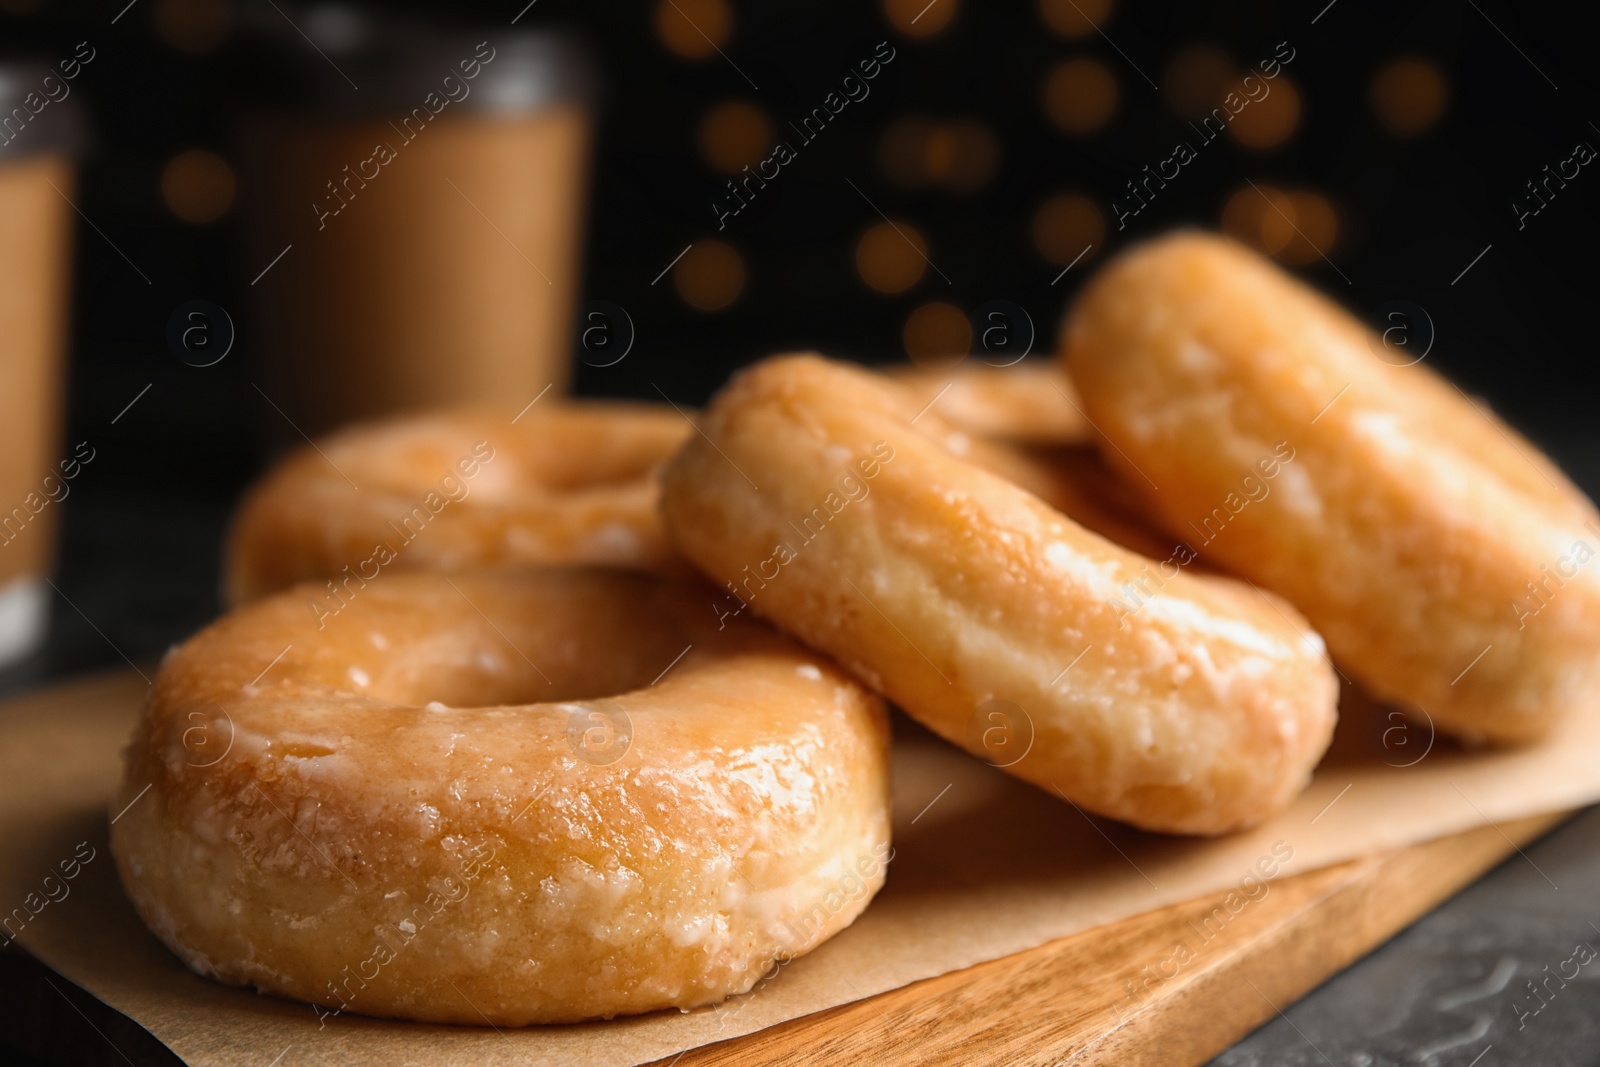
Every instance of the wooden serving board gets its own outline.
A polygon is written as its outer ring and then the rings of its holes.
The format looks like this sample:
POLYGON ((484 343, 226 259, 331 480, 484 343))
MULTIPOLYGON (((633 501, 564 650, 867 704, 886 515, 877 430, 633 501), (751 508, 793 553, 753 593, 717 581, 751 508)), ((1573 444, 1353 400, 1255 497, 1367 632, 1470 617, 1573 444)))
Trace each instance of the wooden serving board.
POLYGON ((1088 1067, 1101 1065, 1179 1067, 1204 1063, 1321 983, 1392 936, 1571 813, 1556 813, 1478 829, 1386 854, 1369 857, 1275 881, 1266 896, 1239 911, 1212 945, 1180 963, 1176 946, 1200 944, 1199 923, 1221 905, 1223 894, 1190 901, 1057 940, 1031 950, 924 981, 664 1060, 651 1067, 796 1066, 853 1062, 924 1067, 949 1064, 964 1067, 1088 1067))
MULTIPOLYGON (((1032 948, 655 1061, 659 1064, 820 1064, 864 1057, 887 1064, 1197 1064, 1207 1060, 1562 819, 1600 795, 1591 754, 1600 744, 1596 724, 1586 719, 1543 749, 1483 755, 1443 751, 1418 767, 1371 769, 1371 755, 1335 747, 1299 806, 1251 839, 1189 844, 1189 852, 1225 848, 1225 870, 1247 869, 1281 830, 1292 835, 1304 873, 1274 876, 1209 939, 1199 931, 1230 894, 1223 891, 1109 922, 1138 886, 1121 868, 1145 862, 1165 882, 1196 856, 1169 856, 1184 843, 1101 826, 998 773, 969 775, 975 764, 955 751, 900 737, 901 786, 916 798, 896 831, 902 896, 877 906, 880 945, 930 942, 964 920, 978 934, 1026 931, 1032 895, 1053 891, 1080 898, 1115 890, 1096 925, 1032 948), (1459 828, 1466 813, 1479 820, 1471 830, 1330 865, 1329 843, 1459 828), (1049 864, 1016 861, 1018 840, 998 840, 1000 813, 1052 844, 1049 864), (1559 813, 1520 818, 1541 804, 1559 813), (1393 812, 1388 822, 1372 824, 1373 812, 1393 812)), ((186 971, 142 931, 103 862, 73 888, 73 913, 53 910, 44 918, 67 920, 41 942, 99 993, 92 996, 14 950, 0 955, 0 1035, 48 1061, 174 1063, 177 1058, 152 1035, 164 1032, 209 1063, 260 1064, 297 1042, 304 1062, 411 1062, 410 1047, 426 1048, 435 1062, 534 1062, 552 1047, 564 1063, 584 1063, 591 1035, 554 1028, 550 1043, 501 1049, 507 1032, 350 1020, 350 1028, 321 1034, 299 1006, 212 985, 186 971)), ((144 684, 138 675, 120 673, 79 681, 0 705, 0 747, 9 787, 0 793, 2 895, 20 900, 71 842, 90 832, 102 848, 108 790, 144 684)), ((644 1052, 610 1056, 620 1064, 717 1036, 714 1014, 661 1017, 686 1027, 644 1052)), ((851 952, 843 940, 802 961, 847 984, 878 957, 851 952)), ((1351 715, 1346 740, 1364 737, 1361 717, 1351 715)), ((645 1015, 630 1024, 640 1029, 662 1021, 645 1015)))
MULTIPOLYGON (((890 1065, 1037 1065, 1043 1067, 1146 1064, 1173 1067, 1203 1063, 1459 890, 1519 847, 1568 817, 1562 812, 1511 822, 1275 881, 1269 893, 1229 921, 1224 952, 1208 952, 1135 998, 1128 989, 1171 958, 1177 942, 1197 940, 1190 924, 1210 914, 1221 896, 1183 903, 1049 943, 1037 948, 656 1062, 655 1067, 861 1062, 890 1065)), ((0 968, 0 994, 7 1009, 6 1040, 50 1062, 172 1064, 179 1062, 136 1024, 25 957, 11 956, 0 968)))

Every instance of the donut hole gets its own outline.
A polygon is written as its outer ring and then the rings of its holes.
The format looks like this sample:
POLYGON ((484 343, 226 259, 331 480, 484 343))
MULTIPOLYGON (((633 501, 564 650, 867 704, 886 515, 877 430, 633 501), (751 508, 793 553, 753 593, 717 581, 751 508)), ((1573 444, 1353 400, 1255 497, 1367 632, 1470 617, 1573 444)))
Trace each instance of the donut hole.
POLYGON ((516 472, 521 478, 508 478, 502 483, 491 483, 511 497, 527 488, 540 487, 555 491, 572 491, 619 486, 642 482, 652 477, 661 460, 664 449, 653 444, 646 447, 636 441, 624 442, 598 435, 582 434, 571 448, 551 449, 519 458, 516 472))
POLYGON ((586 700, 623 693, 649 685, 684 648, 645 632, 643 625, 615 629, 607 635, 585 626, 587 639, 554 643, 540 639, 553 635, 523 628, 501 626, 509 641, 492 633, 475 635, 476 649, 465 662, 451 641, 424 642, 374 680, 368 692, 377 699, 424 708, 431 704, 453 707, 501 706, 586 700))
POLYGON ((354 660, 347 644, 319 649, 318 679, 378 700, 425 709, 430 705, 454 708, 517 705, 594 699, 635 690, 653 683, 691 643, 680 627, 682 592, 671 604, 672 583, 653 577, 595 570, 530 570, 495 576, 475 572, 457 575, 441 590, 423 576, 399 575, 372 587, 348 609, 350 633, 368 632, 369 640, 354 660), (430 589, 427 597, 416 595, 421 586, 430 589))
POLYGON ((420 505, 428 493, 436 495, 432 510, 442 501, 517 504, 531 495, 631 486, 648 482, 663 457, 674 450, 691 429, 686 417, 646 405, 569 402, 566 407, 528 408, 516 422, 467 411, 445 413, 425 419, 357 427, 333 438, 324 448, 331 460, 360 487, 420 505), (604 411, 627 417, 627 432, 621 432, 618 420, 596 418, 604 411))
POLYGON ((598 655, 586 663, 563 669, 562 663, 549 657, 533 658, 538 670, 508 648, 506 655, 481 666, 466 666, 445 661, 419 662, 391 672, 369 690, 375 698, 425 709, 431 704, 450 708, 504 706, 589 700, 644 688, 663 670, 682 647, 669 652, 664 645, 650 650, 629 650, 631 655, 616 657, 598 655), (654 656, 640 655, 641 651, 654 652, 654 656))

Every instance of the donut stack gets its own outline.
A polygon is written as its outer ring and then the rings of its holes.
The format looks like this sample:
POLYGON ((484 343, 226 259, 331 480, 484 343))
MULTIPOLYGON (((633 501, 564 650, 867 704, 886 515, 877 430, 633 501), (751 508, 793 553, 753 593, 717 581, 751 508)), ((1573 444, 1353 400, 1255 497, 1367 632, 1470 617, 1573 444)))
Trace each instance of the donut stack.
POLYGON ((1589 564, 1600 544, 1596 509, 1533 446, 1424 365, 1394 366, 1356 319, 1243 248, 1210 235, 1183 232, 1125 252, 1088 285, 1063 327, 1064 366, 875 372, 810 354, 775 356, 736 375, 699 415, 650 406, 551 401, 516 415, 466 410, 348 430, 285 460, 248 493, 231 530, 225 585, 236 608, 166 657, 129 749, 117 809, 149 790, 111 829, 122 882, 149 927, 197 972, 311 1003, 316 1011, 498 1026, 566 1022, 710 1003, 750 989, 774 961, 805 953, 855 920, 882 884, 890 855, 887 699, 955 745, 1090 812, 1163 833, 1221 835, 1268 819, 1298 795, 1331 740, 1338 690, 1333 662, 1369 692, 1469 742, 1526 743, 1600 692, 1600 584, 1589 564))

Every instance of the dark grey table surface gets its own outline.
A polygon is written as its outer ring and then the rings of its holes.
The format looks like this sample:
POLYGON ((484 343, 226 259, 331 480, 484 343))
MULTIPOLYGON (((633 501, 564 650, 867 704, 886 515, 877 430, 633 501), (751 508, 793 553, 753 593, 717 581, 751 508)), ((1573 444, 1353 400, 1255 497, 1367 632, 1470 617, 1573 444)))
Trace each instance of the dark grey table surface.
MULTIPOLYGON (((1213 1061, 1217 1067, 1416 1067, 1492 1067, 1509 1063, 1600 1067, 1600 957, 1579 965, 1588 945, 1600 951, 1600 809, 1590 809, 1523 851, 1354 966, 1326 983, 1213 1061)), ((49 640, 38 655, 0 673, 0 698, 123 659, 145 663, 213 618, 227 501, 108 483, 74 497, 67 511, 49 640)), ((175 1063, 150 1036, 57 977, 54 992, 44 986, 49 973, 19 957, 0 953, 0 1063, 175 1063)), ((1594 497, 1600 477, 1600 443, 1552 451, 1594 497)))

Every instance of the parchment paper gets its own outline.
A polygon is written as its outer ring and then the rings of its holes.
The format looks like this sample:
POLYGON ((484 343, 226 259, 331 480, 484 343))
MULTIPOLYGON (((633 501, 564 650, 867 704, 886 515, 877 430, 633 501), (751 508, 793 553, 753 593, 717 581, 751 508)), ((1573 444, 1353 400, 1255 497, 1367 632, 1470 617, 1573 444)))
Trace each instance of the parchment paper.
POLYGON ((1091 927, 1237 884, 1270 854, 1293 850, 1277 877, 1474 827, 1600 801, 1600 710, 1574 718, 1548 743, 1512 752, 1468 753, 1347 693, 1338 739, 1306 793, 1283 815, 1258 830, 1219 840, 1189 840, 1146 834, 1097 820, 897 720, 895 854, 886 888, 856 924, 809 956, 789 963, 750 995, 693 1014, 665 1013, 588 1025, 503 1030, 428 1026, 341 1016, 321 1025, 310 1007, 212 983, 189 972, 145 931, 121 893, 106 843, 108 800, 145 682, 123 671, 35 694, 0 707, 0 914, 42 898, 42 879, 88 846, 95 853, 20 932, 20 943, 51 967, 140 1023, 190 1063, 288 1067, 317 1064, 628 1065, 647 1062, 1021 950, 1091 927))

